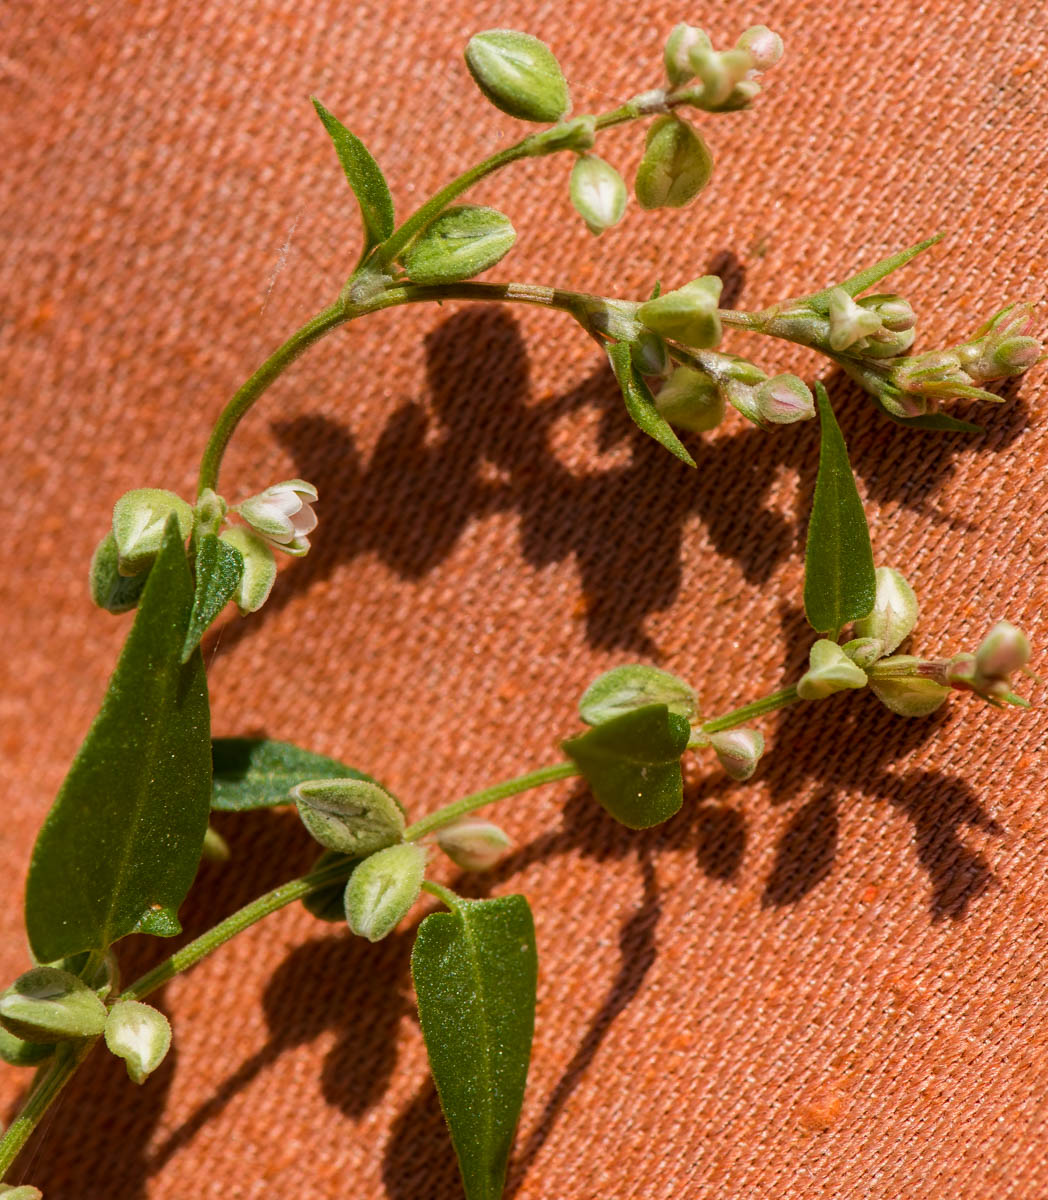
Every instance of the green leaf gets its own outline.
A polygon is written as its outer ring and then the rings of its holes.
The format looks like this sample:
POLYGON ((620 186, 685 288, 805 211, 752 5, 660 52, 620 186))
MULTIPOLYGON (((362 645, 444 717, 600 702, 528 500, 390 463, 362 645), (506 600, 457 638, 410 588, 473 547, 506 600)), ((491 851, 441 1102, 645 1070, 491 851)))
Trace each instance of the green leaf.
POLYGON ((890 413, 886 413, 894 422, 902 426, 931 431, 967 433, 979 433, 984 432, 983 427, 977 424, 954 418, 945 413, 935 412, 907 418, 902 418, 890 413))
POLYGON ((870 613, 875 603, 876 581, 868 525, 848 459, 846 446, 824 387, 816 382, 815 391, 821 426, 820 458, 806 548, 804 598, 806 617, 815 630, 835 638, 841 627, 870 613))
POLYGON ((185 639, 182 648, 181 661, 185 664, 199 644, 204 634, 235 593, 244 571, 244 558, 238 550, 213 534, 207 534, 200 541, 196 555, 195 570, 196 574, 193 606, 185 639))
POLYGON ((683 785, 680 758, 687 746, 691 732, 689 721, 663 704, 652 704, 631 711, 595 727, 580 736, 563 742, 563 749, 579 767, 598 801, 610 815, 629 828, 640 829, 657 825, 675 815, 683 803, 683 785))
POLYGON ((177 912, 196 874, 207 824, 211 784, 208 698, 204 665, 198 651, 183 665, 180 658, 193 598, 193 586, 176 518, 169 517, 161 550, 149 574, 134 623, 100 709, 37 839, 29 873, 26 896, 26 922, 33 954, 44 963, 85 950, 101 950, 134 931, 178 932, 177 912))
POLYGON ((516 239, 516 233, 509 219, 496 209, 465 204, 445 210, 426 228, 404 253, 403 264, 412 282, 422 285, 444 284, 471 278, 492 267, 508 253, 516 239))
POLYGON ((374 245, 387 239, 395 229, 394 208, 388 185, 379 166, 362 142, 336 119, 314 96, 312 102, 333 143, 346 176, 359 204, 365 235, 365 252, 374 245))
MULTIPOLYGON (((837 285, 853 298, 874 285, 891 273, 908 263, 924 251, 942 240, 945 234, 939 233, 913 246, 885 258, 837 285)), ((830 287, 813 294, 808 299, 817 311, 825 313, 828 309, 829 294, 834 288, 830 287)))
POLYGON ((421 924, 411 958, 422 1031, 432 1072, 459 1162, 467 1200, 497 1200, 502 1194, 507 1164, 524 1094, 534 1025, 537 967, 534 927, 527 901, 520 894, 480 901, 457 901, 454 912, 429 915, 421 924))
POLYGON ((639 428, 688 465, 695 468, 695 462, 669 424, 659 412, 649 388, 634 368, 628 343, 620 341, 606 345, 608 356, 623 396, 627 412, 639 428))
POLYGON ((267 739, 237 738, 215 738, 212 743, 214 787, 211 808, 224 811, 242 811, 294 803, 288 792, 291 787, 306 780, 344 778, 374 781, 368 776, 332 758, 305 750, 289 743, 267 739))

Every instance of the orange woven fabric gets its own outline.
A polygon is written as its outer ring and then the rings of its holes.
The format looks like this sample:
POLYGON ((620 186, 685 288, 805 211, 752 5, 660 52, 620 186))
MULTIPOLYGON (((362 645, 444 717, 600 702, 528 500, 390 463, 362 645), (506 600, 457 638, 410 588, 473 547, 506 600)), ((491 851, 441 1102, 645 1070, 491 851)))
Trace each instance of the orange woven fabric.
MULTIPOLYGON (((0 583, 4 630, 0 980, 27 967, 19 900, 33 837, 100 700, 128 621, 89 608, 86 565, 120 493, 147 484, 191 495, 200 451, 223 400, 277 343, 336 294, 359 252, 355 206, 307 97, 314 92, 369 144, 404 214, 457 171, 521 134, 472 87, 460 55, 470 33, 497 25, 540 34, 562 58, 578 112, 604 109, 659 81, 663 38, 680 19, 702 23, 722 45, 759 19, 782 31, 788 53, 752 112, 702 120, 718 166, 709 190, 689 210, 644 214, 633 204, 621 225, 594 241, 570 209, 566 158, 521 163, 475 191, 514 219, 519 245, 491 275, 635 297, 717 270, 736 304, 751 309, 825 284, 940 229, 947 239, 897 278, 921 316, 919 347, 956 342, 1009 299, 1045 300, 1048 9, 999 1, 782 0, 771 7, 513 3, 82 2, 9 1, 0 20, 3 425, 8 561, 0 583)), ((471 894, 525 892, 535 912, 541 964, 535 1053, 507 1194, 517 1199, 1042 1197, 1048 1194, 1048 1015, 1040 973, 1048 946, 1045 719, 956 697, 932 720, 899 720, 868 695, 848 695, 763 720, 770 753, 752 784, 731 785, 708 757, 691 763, 683 813, 649 834, 621 830, 570 782, 519 798, 498 810, 518 849, 495 874, 461 883, 471 894)), ((265 733, 335 755, 378 776, 418 815, 466 792, 558 758, 582 689, 602 668, 641 658, 694 679, 711 716, 796 679, 811 640, 800 614, 803 538, 818 449, 814 423, 760 432, 732 414, 715 434, 688 439, 699 466, 691 472, 632 429, 597 349, 558 313, 457 304, 385 313, 327 338, 277 383, 237 434, 221 479, 231 501, 291 475, 315 481, 322 499, 314 552, 286 567, 259 618, 226 618, 207 642, 217 733, 265 733)), ((413 927, 432 901, 375 948, 290 907, 161 992, 176 1033, 171 1058, 140 1091, 100 1052, 81 1073, 18 1166, 52 1200, 182 1200, 186 1197, 451 1198, 461 1195, 415 1020, 408 964, 413 927)), ((900 431, 813 354, 733 334, 725 344, 772 368, 828 377, 870 514, 877 561, 901 567, 923 600, 915 652, 970 650, 997 618, 1022 625, 1045 664, 1045 368, 1033 369, 973 439, 900 431)), ((312 861, 306 833, 284 812, 220 819, 234 861, 205 867, 183 915, 191 934, 312 861)), ((607 133, 598 151, 631 175, 644 138, 638 126, 607 133)), ((128 979, 172 949, 137 937, 120 947, 128 979)), ((2 1069, 0 1113, 12 1114, 28 1075, 2 1069)))

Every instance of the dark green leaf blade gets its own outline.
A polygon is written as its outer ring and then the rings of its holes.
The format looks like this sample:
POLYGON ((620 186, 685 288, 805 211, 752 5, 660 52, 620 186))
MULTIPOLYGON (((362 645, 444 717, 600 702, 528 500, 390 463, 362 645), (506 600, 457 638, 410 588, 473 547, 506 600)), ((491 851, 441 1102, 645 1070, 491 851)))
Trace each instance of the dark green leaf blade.
POLYGON ((393 233, 395 222, 393 201, 385 178, 376 161, 361 141, 344 126, 314 96, 313 104, 333 143, 348 181, 358 201, 365 232, 365 251, 374 245, 387 239, 393 233))
POLYGON ((665 704, 653 704, 638 708, 594 727, 583 734, 562 744, 564 750, 579 767, 598 801, 610 815, 629 828, 640 829, 656 825, 675 815, 683 803, 683 784, 680 760, 690 738, 690 723, 685 717, 670 711, 665 704))
POLYGON ((638 427, 689 466, 695 467, 695 462, 665 418, 659 413, 650 390, 634 368, 628 343, 622 341, 607 345, 606 350, 613 370, 620 387, 628 413, 638 427))
POLYGON ((806 617, 816 631, 835 638, 844 624, 868 615, 874 606, 876 582, 868 525, 849 462, 845 443, 823 384, 816 383, 815 392, 821 427, 820 459, 806 547, 804 599, 806 617))
POLYGON ((197 550, 195 568, 196 573, 193 605, 180 659, 184 664, 199 644, 204 634, 234 594, 244 572, 244 559, 238 550, 211 533, 201 539, 197 550))
POLYGON ((193 599, 193 586, 176 520, 172 517, 140 601, 138 612, 101 707, 37 839, 27 882, 26 923, 32 950, 38 961, 48 962, 86 950, 102 950, 132 931, 178 932, 177 912, 196 874, 207 824, 211 784, 208 695, 203 661, 198 651, 183 666, 180 657, 193 599))
POLYGON ((896 416, 890 413, 886 414, 896 423, 906 427, 929 431, 967 433, 979 433, 984 432, 983 427, 977 424, 959 419, 942 412, 933 412, 906 418, 896 416))
POLYGON ((431 914, 421 923, 412 956, 412 970, 418 1001, 420 1021, 432 1072, 458 1158, 467 1200, 498 1200, 502 1193, 508 1159, 524 1094, 534 1026, 537 968, 534 927, 529 906, 522 895, 478 901, 460 901, 453 912, 431 914))
POLYGON ((211 808, 222 811, 242 811, 294 803, 288 792, 291 787, 306 780, 341 778, 359 779, 374 782, 370 777, 332 758, 305 750, 290 743, 262 738, 215 738, 212 743, 214 776, 211 808))

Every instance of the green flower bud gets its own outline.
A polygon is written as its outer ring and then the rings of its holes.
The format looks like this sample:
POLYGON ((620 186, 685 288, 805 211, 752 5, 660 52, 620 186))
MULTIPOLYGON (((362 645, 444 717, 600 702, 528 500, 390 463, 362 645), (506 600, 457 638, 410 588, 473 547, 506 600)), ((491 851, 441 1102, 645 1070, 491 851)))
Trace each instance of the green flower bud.
POLYGON ((909 302, 899 294, 872 294, 861 298, 857 302, 860 307, 867 309, 876 314, 883 329, 893 332, 901 332, 913 329, 916 323, 916 316, 909 302))
POLYGON ((918 621, 919 609, 917 598, 911 586, 898 570, 888 567, 878 567, 875 574, 876 586, 874 606, 870 614, 854 623, 853 630, 857 638, 875 638, 882 644, 882 653, 891 654, 912 631, 918 621))
POLYGON ((922 661, 912 656, 896 656, 882 660, 870 675, 869 680, 871 690, 890 710, 902 716, 917 717, 929 715, 940 707, 950 693, 950 689, 931 679, 915 675, 888 675, 882 678, 877 672, 884 671, 896 671, 910 667, 916 670, 922 661))
POLYGON ((884 654, 884 648, 882 642, 875 638, 864 637, 854 639, 842 645, 842 649, 852 662, 862 670, 866 670, 884 654))
POLYGON ((718 310, 718 304, 723 282, 716 276, 704 276, 676 290, 645 302, 637 309, 636 316, 645 325, 665 337, 696 348, 706 349, 714 346, 719 342, 722 330, 718 310))
POLYGON ((747 76, 754 66, 751 56, 744 50, 736 49, 720 52, 698 45, 689 52, 689 61, 693 72, 702 82, 701 96, 696 98, 696 102, 704 109, 715 111, 735 100, 735 106, 742 107, 752 98, 754 88, 759 92, 759 84, 743 89, 743 95, 737 98, 733 96, 738 86, 747 81, 747 76))
POLYGON ((1024 667, 1030 658, 1030 646, 1025 634, 1010 622, 1000 621, 992 628, 976 651, 975 658, 976 674, 980 679, 990 681, 1007 681, 1010 675, 1024 667))
POLYGON ((243 558, 244 570, 233 597, 241 614, 245 616, 260 609, 269 597, 277 575, 275 556, 269 542, 244 527, 234 526, 219 533, 219 538, 238 551, 243 558))
POLYGON ((713 165, 712 157, 703 139, 686 121, 674 115, 657 117, 647 132, 644 154, 635 178, 634 187, 638 202, 646 210, 668 207, 684 207, 702 191, 711 177, 713 165))
POLYGON ((992 362, 995 369, 1007 376, 1023 373, 1039 360, 1041 353, 1041 346, 1039 340, 1033 337, 1024 336, 1005 339, 997 345, 992 354, 992 362))
POLYGON ((445 210, 422 233, 403 255, 403 263, 412 282, 423 285, 438 285, 472 278, 498 263, 511 249, 516 239, 516 231, 506 216, 493 208, 471 205, 464 205, 445 210))
POLYGON ((163 1014, 151 1006, 135 1000, 118 1000, 110 1010, 105 1024, 104 1035, 108 1049, 116 1056, 124 1060, 130 1080, 140 1085, 161 1063, 169 1050, 172 1036, 169 1022, 163 1014))
POLYGON ((798 698, 806 700, 820 700, 841 690, 865 687, 868 681, 866 674, 850 659, 840 645, 828 639, 819 639, 812 647, 810 653, 810 666, 797 685, 798 698))
POLYGON ((556 57, 541 40, 521 32, 499 29, 482 32, 471 38, 465 50, 466 63, 476 83, 490 102, 509 115, 528 121, 546 123, 559 121, 571 107, 568 86, 556 57))
POLYGON ((160 550, 168 517, 173 513, 177 518, 181 539, 186 540, 192 531, 194 516, 192 507, 174 493, 163 489, 144 488, 130 491, 120 498, 114 507, 113 528, 121 573, 130 576, 147 570, 160 550))
POLYGON ((618 223, 624 214, 627 201, 627 191, 625 183, 616 169, 595 154, 584 154, 577 158, 571 174, 570 189, 571 200, 576 210, 582 217, 591 233, 598 236, 606 229, 618 223))
POLYGON ((312 836, 324 846, 343 854, 364 857, 399 842, 405 828, 404 812, 396 799, 380 786, 367 780, 336 778, 301 782, 290 790, 301 819, 312 836))
POLYGON ((692 79, 695 73, 690 61, 691 50, 698 48, 712 50, 712 44, 707 34, 700 28, 681 23, 674 27, 667 40, 664 51, 664 63, 667 76, 673 87, 678 87, 692 79))
POLYGON ((56 1047, 53 1043, 30 1042, 20 1038, 0 1026, 0 1060, 14 1066, 34 1066, 54 1055, 56 1047))
POLYGON ((830 347, 833 351, 840 352, 845 350, 861 339, 876 333, 881 329, 881 321, 876 312, 861 306, 841 287, 835 287, 829 292, 828 301, 829 334, 828 338, 830 347))
POLYGON ((634 366, 644 375, 656 377, 661 376, 668 370, 670 360, 667 346, 663 338, 652 330, 644 329, 631 343, 631 355, 634 366))
POLYGON ((711 377, 688 366, 681 366, 676 368, 654 397, 656 406, 661 415, 673 426, 693 432, 703 432, 711 430, 722 422, 725 411, 725 402, 723 394, 711 377))
POLYGON ((710 742, 722 767, 731 778, 741 782, 749 779, 754 774, 765 747, 764 737, 758 730, 742 727, 709 735, 710 742))
POLYGON ((788 424, 813 418, 815 414, 814 400, 811 391, 799 377, 791 374, 782 374, 769 379, 757 386, 754 396, 755 408, 762 422, 774 424, 788 424))
POLYGON ((114 534, 109 531, 98 545, 92 557, 89 572, 89 584, 92 601, 99 607, 117 615, 136 608, 148 576, 148 568, 137 575, 127 576, 119 572, 119 555, 114 534))
POLYGON ((437 832, 436 841, 441 850, 461 869, 469 871, 483 871, 492 868, 512 845, 510 838, 501 828, 490 822, 468 818, 445 827, 437 832))
POLYGON ((66 971, 51 967, 36 967, 22 975, 0 997, 0 1025, 17 1037, 31 1042, 46 1043, 92 1037, 102 1032, 106 1021, 106 1007, 96 993, 80 979, 66 971))
POLYGON ((425 873, 426 852, 415 843, 409 842, 390 846, 368 857, 356 867, 346 887, 344 899, 346 919, 352 932, 375 943, 387 936, 407 913, 418 898, 425 873))
POLYGON ((653 704, 665 704, 670 711, 691 720, 699 714, 696 693, 685 681, 670 673, 644 664, 629 664, 613 668, 600 676, 589 685, 579 702, 579 710, 582 720, 588 725, 600 725, 635 709, 653 704))

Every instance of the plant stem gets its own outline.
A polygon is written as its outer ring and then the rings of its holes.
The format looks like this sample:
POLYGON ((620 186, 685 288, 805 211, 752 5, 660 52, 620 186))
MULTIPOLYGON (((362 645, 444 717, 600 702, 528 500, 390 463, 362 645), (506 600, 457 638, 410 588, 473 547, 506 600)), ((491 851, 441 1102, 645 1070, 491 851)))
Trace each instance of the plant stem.
POLYGON ((174 953, 166 960, 141 977, 121 994, 121 1000, 140 1000, 178 974, 188 969, 233 937, 264 917, 324 886, 343 878, 351 858, 346 858, 326 864, 324 868, 285 883, 257 898, 174 953))
POLYGON ((425 880, 422 885, 422 889, 440 900, 453 912, 457 911, 462 898, 449 889, 431 880, 425 880))
POLYGON ((53 1060, 41 1070, 22 1110, 11 1123, 0 1140, 0 1182, 2 1180, 37 1125, 98 1039, 92 1038, 77 1043, 68 1043, 58 1049, 53 1060))
POLYGON ((584 323, 588 312, 595 306, 604 305, 602 298, 589 294, 528 283, 494 283, 459 282, 447 284, 419 285, 407 283, 388 287, 374 298, 347 309, 349 319, 385 309, 414 303, 460 299, 493 302, 507 301, 528 303, 568 312, 584 323))
POLYGON ((798 700, 796 686, 790 686, 704 723, 701 727, 703 733, 712 734, 736 727, 754 718, 787 706, 798 700))
POLYGON ((563 762, 544 767, 469 795, 432 813, 409 826, 403 836, 406 841, 414 841, 486 805, 541 785, 581 774, 579 768, 572 762, 563 762))
POLYGON ((198 481, 198 494, 209 488, 216 489, 222 458, 232 435, 240 421, 271 383, 310 346, 347 319, 342 303, 338 300, 320 312, 288 338, 248 379, 233 396, 222 412, 210 436, 202 458, 198 481))

